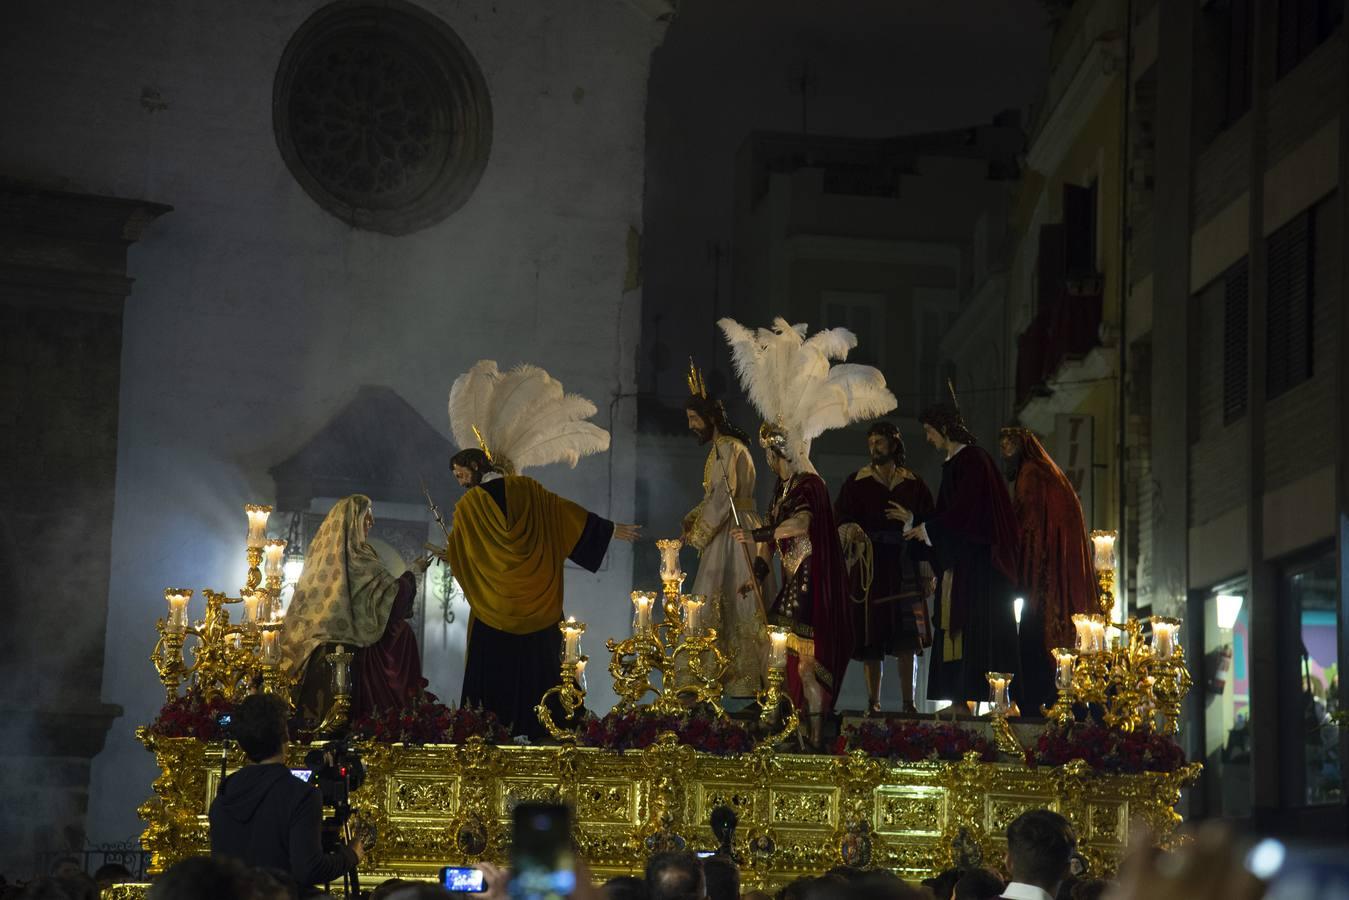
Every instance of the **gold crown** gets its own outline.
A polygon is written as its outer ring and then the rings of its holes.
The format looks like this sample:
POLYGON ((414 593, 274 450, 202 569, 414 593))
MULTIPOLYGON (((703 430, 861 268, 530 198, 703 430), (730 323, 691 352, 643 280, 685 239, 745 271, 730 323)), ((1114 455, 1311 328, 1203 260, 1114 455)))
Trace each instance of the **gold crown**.
POLYGON ((689 363, 689 370, 687 378, 688 387, 691 395, 703 399, 707 399, 708 395, 704 378, 702 374, 695 365, 691 357, 689 363))

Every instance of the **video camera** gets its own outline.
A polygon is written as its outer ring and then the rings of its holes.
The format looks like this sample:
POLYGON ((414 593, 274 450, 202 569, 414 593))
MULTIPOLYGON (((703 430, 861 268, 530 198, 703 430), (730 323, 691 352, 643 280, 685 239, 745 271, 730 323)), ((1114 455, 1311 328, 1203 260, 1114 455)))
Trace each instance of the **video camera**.
MULTIPOLYGON (((346 739, 340 739, 311 750, 305 756, 305 766, 312 774, 310 779, 320 790, 324 807, 333 809, 333 815, 324 817, 322 835, 324 851, 329 853, 339 845, 351 814, 350 793, 363 786, 366 776, 366 770, 358 752, 347 743, 346 739)), ((373 844, 373 829, 367 829, 371 833, 364 835, 367 844, 373 844)))

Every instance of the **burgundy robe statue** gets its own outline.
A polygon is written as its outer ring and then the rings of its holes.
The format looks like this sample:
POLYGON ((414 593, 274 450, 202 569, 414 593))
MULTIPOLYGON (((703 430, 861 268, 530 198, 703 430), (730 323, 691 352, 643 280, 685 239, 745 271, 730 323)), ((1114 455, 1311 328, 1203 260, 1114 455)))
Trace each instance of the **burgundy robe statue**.
POLYGON ((926 516, 915 516, 915 524, 924 525, 933 548, 938 580, 933 656, 929 672, 928 699, 936 701, 987 701, 990 694, 985 673, 993 671, 1017 675, 1020 671, 1018 640, 1013 608, 1018 542, 1018 529, 1002 473, 990 455, 976 445, 964 445, 945 462, 935 510, 926 516))
POLYGON ((840 490, 836 506, 838 525, 857 524, 872 544, 872 578, 869 590, 853 578, 849 577, 852 603, 853 642, 852 659, 879 660, 885 656, 919 651, 930 643, 930 629, 927 621, 926 596, 918 564, 928 558, 928 548, 920 542, 903 540, 903 523, 885 516, 892 501, 912 511, 917 519, 930 514, 934 507, 933 497, 922 479, 906 468, 896 468, 893 483, 887 484, 871 465, 849 476, 840 490))
POLYGON ((355 694, 353 700, 352 718, 381 713, 387 709, 404 707, 427 684, 423 678, 418 644, 413 629, 407 620, 413 616, 417 587, 414 573, 410 569, 398 579, 398 591, 384 633, 378 641, 370 646, 356 649, 353 662, 355 694))
MULTIPOLYGON (((815 473, 798 473, 785 483, 779 481, 767 524, 774 528, 804 510, 810 513, 810 526, 806 537, 776 541, 783 565, 783 585, 768 614, 769 623, 786 627, 798 638, 813 641, 817 679, 825 691, 822 713, 830 713, 841 687, 851 653, 852 641, 845 568, 833 510, 825 482, 815 473)), ((798 709, 806 709, 798 667, 794 659, 787 667, 788 690, 798 709)))

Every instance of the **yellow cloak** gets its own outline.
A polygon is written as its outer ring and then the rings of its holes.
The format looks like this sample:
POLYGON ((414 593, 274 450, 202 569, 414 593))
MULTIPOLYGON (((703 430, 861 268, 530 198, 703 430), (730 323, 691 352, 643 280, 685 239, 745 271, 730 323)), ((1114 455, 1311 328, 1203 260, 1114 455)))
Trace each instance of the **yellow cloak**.
POLYGON ((563 608, 563 565, 583 534, 589 513, 584 508, 544 489, 539 483, 525 476, 505 476, 507 517, 486 490, 469 490, 456 505, 449 542, 444 555, 467 598, 474 617, 496 629, 513 634, 527 634, 553 625, 561 619, 563 608))

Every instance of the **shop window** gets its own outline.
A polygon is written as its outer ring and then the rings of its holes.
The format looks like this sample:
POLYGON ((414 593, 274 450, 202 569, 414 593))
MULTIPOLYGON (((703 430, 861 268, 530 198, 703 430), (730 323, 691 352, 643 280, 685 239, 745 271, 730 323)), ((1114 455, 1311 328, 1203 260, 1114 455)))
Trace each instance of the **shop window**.
POLYGON ((1250 815, 1252 804, 1250 685, 1250 610, 1246 584, 1244 580, 1214 588, 1204 599, 1204 659, 1203 663, 1205 796, 1208 816, 1239 817, 1250 815))
POLYGON ((1291 669, 1296 669, 1297 696, 1281 698, 1281 704, 1295 704, 1297 720, 1295 747, 1291 748, 1300 758, 1301 797, 1288 797, 1286 801, 1296 805, 1340 804, 1344 802, 1343 770, 1341 765, 1339 728, 1331 718, 1338 709, 1338 627, 1336 562, 1333 550, 1309 562, 1284 567, 1281 574, 1280 606, 1285 612, 1286 637, 1280 663, 1284 670, 1281 681, 1285 686, 1295 683, 1291 669))

